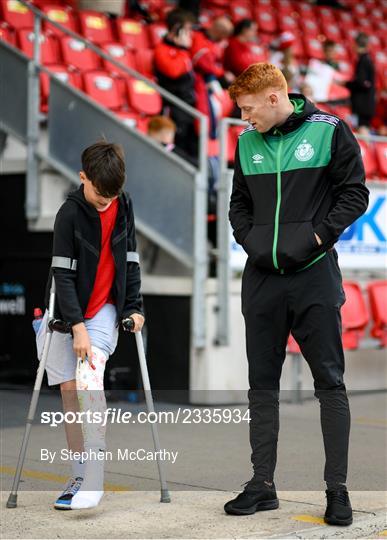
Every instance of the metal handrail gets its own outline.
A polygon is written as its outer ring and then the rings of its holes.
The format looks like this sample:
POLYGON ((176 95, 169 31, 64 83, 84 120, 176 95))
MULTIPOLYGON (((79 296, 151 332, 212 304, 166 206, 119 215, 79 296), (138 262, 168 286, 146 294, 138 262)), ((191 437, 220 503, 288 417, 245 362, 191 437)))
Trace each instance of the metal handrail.
POLYGON ((206 344, 206 318, 205 287, 207 276, 207 242, 206 229, 207 199, 207 177, 208 173, 207 152, 208 121, 206 116, 146 77, 134 70, 126 66, 88 40, 52 20, 40 10, 25 0, 18 0, 34 14, 34 50, 33 57, 28 66, 28 96, 27 165, 27 203, 26 207, 29 218, 37 218, 39 214, 38 168, 40 156, 38 151, 39 129, 39 104, 40 100, 38 70, 42 68, 40 60, 40 47, 41 21, 46 21, 66 34, 83 43, 97 54, 122 70, 129 75, 143 81, 176 106, 195 119, 199 120, 199 161, 195 176, 194 205, 194 213, 192 226, 194 231, 193 272, 193 294, 191 328, 192 345, 197 349, 203 349, 206 344))

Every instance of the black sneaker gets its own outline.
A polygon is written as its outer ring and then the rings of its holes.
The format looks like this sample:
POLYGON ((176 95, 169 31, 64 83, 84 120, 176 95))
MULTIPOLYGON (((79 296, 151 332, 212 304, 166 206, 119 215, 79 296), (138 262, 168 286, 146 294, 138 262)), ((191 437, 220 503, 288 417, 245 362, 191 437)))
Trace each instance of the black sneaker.
POLYGON ((265 486, 260 489, 252 489, 251 482, 249 482, 243 492, 239 494, 236 498, 226 503, 224 509, 227 514, 236 515, 248 515, 253 514, 258 511, 273 510, 279 508, 279 500, 278 500, 274 483, 270 486, 265 486))
POLYGON ((327 524, 346 526, 351 525, 353 521, 352 514, 352 510, 347 489, 345 488, 338 488, 340 489, 326 490, 327 504, 324 520, 327 524))

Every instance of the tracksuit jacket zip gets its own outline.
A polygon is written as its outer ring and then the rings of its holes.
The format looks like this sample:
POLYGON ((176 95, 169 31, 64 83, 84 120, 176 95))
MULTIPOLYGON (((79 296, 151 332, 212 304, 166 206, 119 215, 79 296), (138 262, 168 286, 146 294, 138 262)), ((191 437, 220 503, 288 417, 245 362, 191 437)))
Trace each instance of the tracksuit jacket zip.
POLYGON ((301 94, 290 94, 289 97, 294 106, 294 112, 279 128, 275 127, 263 134, 250 127, 243 131, 239 137, 235 158, 235 166, 229 216, 236 241, 244 248, 253 264, 260 268, 282 274, 304 270, 325 256, 345 229, 357 219, 367 209, 369 192, 365 185, 365 175, 359 145, 347 125, 337 117, 319 110, 301 94), (321 238, 323 245, 318 245, 315 234, 321 238))

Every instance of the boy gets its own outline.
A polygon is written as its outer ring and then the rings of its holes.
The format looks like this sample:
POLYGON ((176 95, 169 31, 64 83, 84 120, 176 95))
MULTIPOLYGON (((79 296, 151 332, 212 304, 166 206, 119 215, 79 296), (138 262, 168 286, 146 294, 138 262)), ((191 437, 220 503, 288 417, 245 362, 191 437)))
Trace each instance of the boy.
MULTIPOLYGON (((82 185, 69 195, 57 214, 54 228, 53 257, 46 293, 46 306, 53 275, 56 287, 55 317, 71 325, 72 332, 65 335, 54 331, 46 367, 49 385, 60 384, 64 412, 103 411, 107 408, 102 384, 106 361, 114 351, 117 343, 119 322, 130 317, 134 322, 133 332, 140 331, 144 323, 140 290, 140 276, 139 259, 136 249, 134 217, 131 200, 122 190, 125 180, 125 166, 122 148, 102 140, 85 149, 82 155, 82 170, 79 174, 82 185)), ((68 448, 74 452, 86 451, 90 458, 83 462, 72 461, 73 474, 63 492, 54 504, 56 509, 79 509, 97 506, 103 494, 103 475, 104 461, 99 458, 105 449, 105 428, 100 424, 83 421, 82 430, 78 423, 65 424, 68 448)), ((38 349, 40 358, 44 340, 48 315, 47 311, 37 336, 38 349)))

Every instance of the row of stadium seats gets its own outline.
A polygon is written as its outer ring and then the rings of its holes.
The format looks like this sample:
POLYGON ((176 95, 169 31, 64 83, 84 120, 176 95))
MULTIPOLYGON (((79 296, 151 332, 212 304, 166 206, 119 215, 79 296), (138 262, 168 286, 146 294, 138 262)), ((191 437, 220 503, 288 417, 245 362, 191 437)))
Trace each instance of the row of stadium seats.
MULTIPOLYGON (((126 77, 113 77, 107 71, 101 70, 89 71, 81 74, 76 71, 67 70, 65 66, 59 65, 52 65, 51 69, 59 79, 86 93, 89 97, 108 109, 121 113, 129 113, 140 115, 155 115, 160 113, 162 105, 161 97, 158 92, 144 82, 134 78, 126 77)), ((49 87, 50 83, 48 74, 41 72, 41 108, 42 112, 47 112, 48 108, 49 87)))
MULTIPOLYGON (((343 284, 346 300, 341 310, 342 322, 342 334, 343 346, 345 350, 355 350, 361 348, 362 344, 361 341, 365 334, 366 329, 370 321, 370 315, 371 313, 372 323, 369 335, 377 340, 379 347, 387 347, 387 280, 379 281, 370 282, 367 287, 369 310, 359 284, 352 281, 344 281, 343 284)), ((288 352, 292 354, 298 354, 300 350, 297 343, 291 335, 288 344, 288 352)))
MULTIPOLYGON (((235 0, 231 5, 203 11, 200 18, 202 25, 209 24, 212 18, 218 14, 228 12, 235 21, 244 17, 256 18, 259 28, 259 36, 264 46, 273 39, 273 35, 279 32, 290 31, 297 37, 294 49, 295 55, 302 59, 323 57, 321 42, 322 35, 338 43, 337 56, 339 61, 352 63, 356 57, 352 44, 355 36, 360 30, 371 34, 370 47, 377 63, 384 65, 386 61, 385 50, 387 46, 386 24, 384 20, 387 14, 381 9, 374 9, 369 18, 353 15, 352 11, 336 11, 328 7, 314 7, 304 2, 292 3, 291 1, 281 2, 276 7, 276 0, 259 0, 255 3, 248 0, 235 0)), ((94 11, 76 11, 69 6, 63 6, 59 4, 42 4, 42 9, 48 17, 96 44, 118 41, 122 44, 135 49, 153 49, 167 31, 165 25, 160 22, 146 25, 136 19, 121 17, 112 22, 107 15, 94 11)), ((33 27, 33 14, 15 0, 5 0, 2 5, 2 18, 9 28, 17 29, 33 27)), ((44 23, 43 28, 57 34, 61 32, 48 23, 44 23)))
MULTIPOLYGON (((377 180, 387 181, 387 142, 378 141, 368 142, 358 139, 362 155, 367 179, 379 179, 377 180)), ((229 128, 228 141, 228 159, 229 163, 233 163, 235 149, 239 135, 242 129, 240 126, 233 126, 229 128)))

